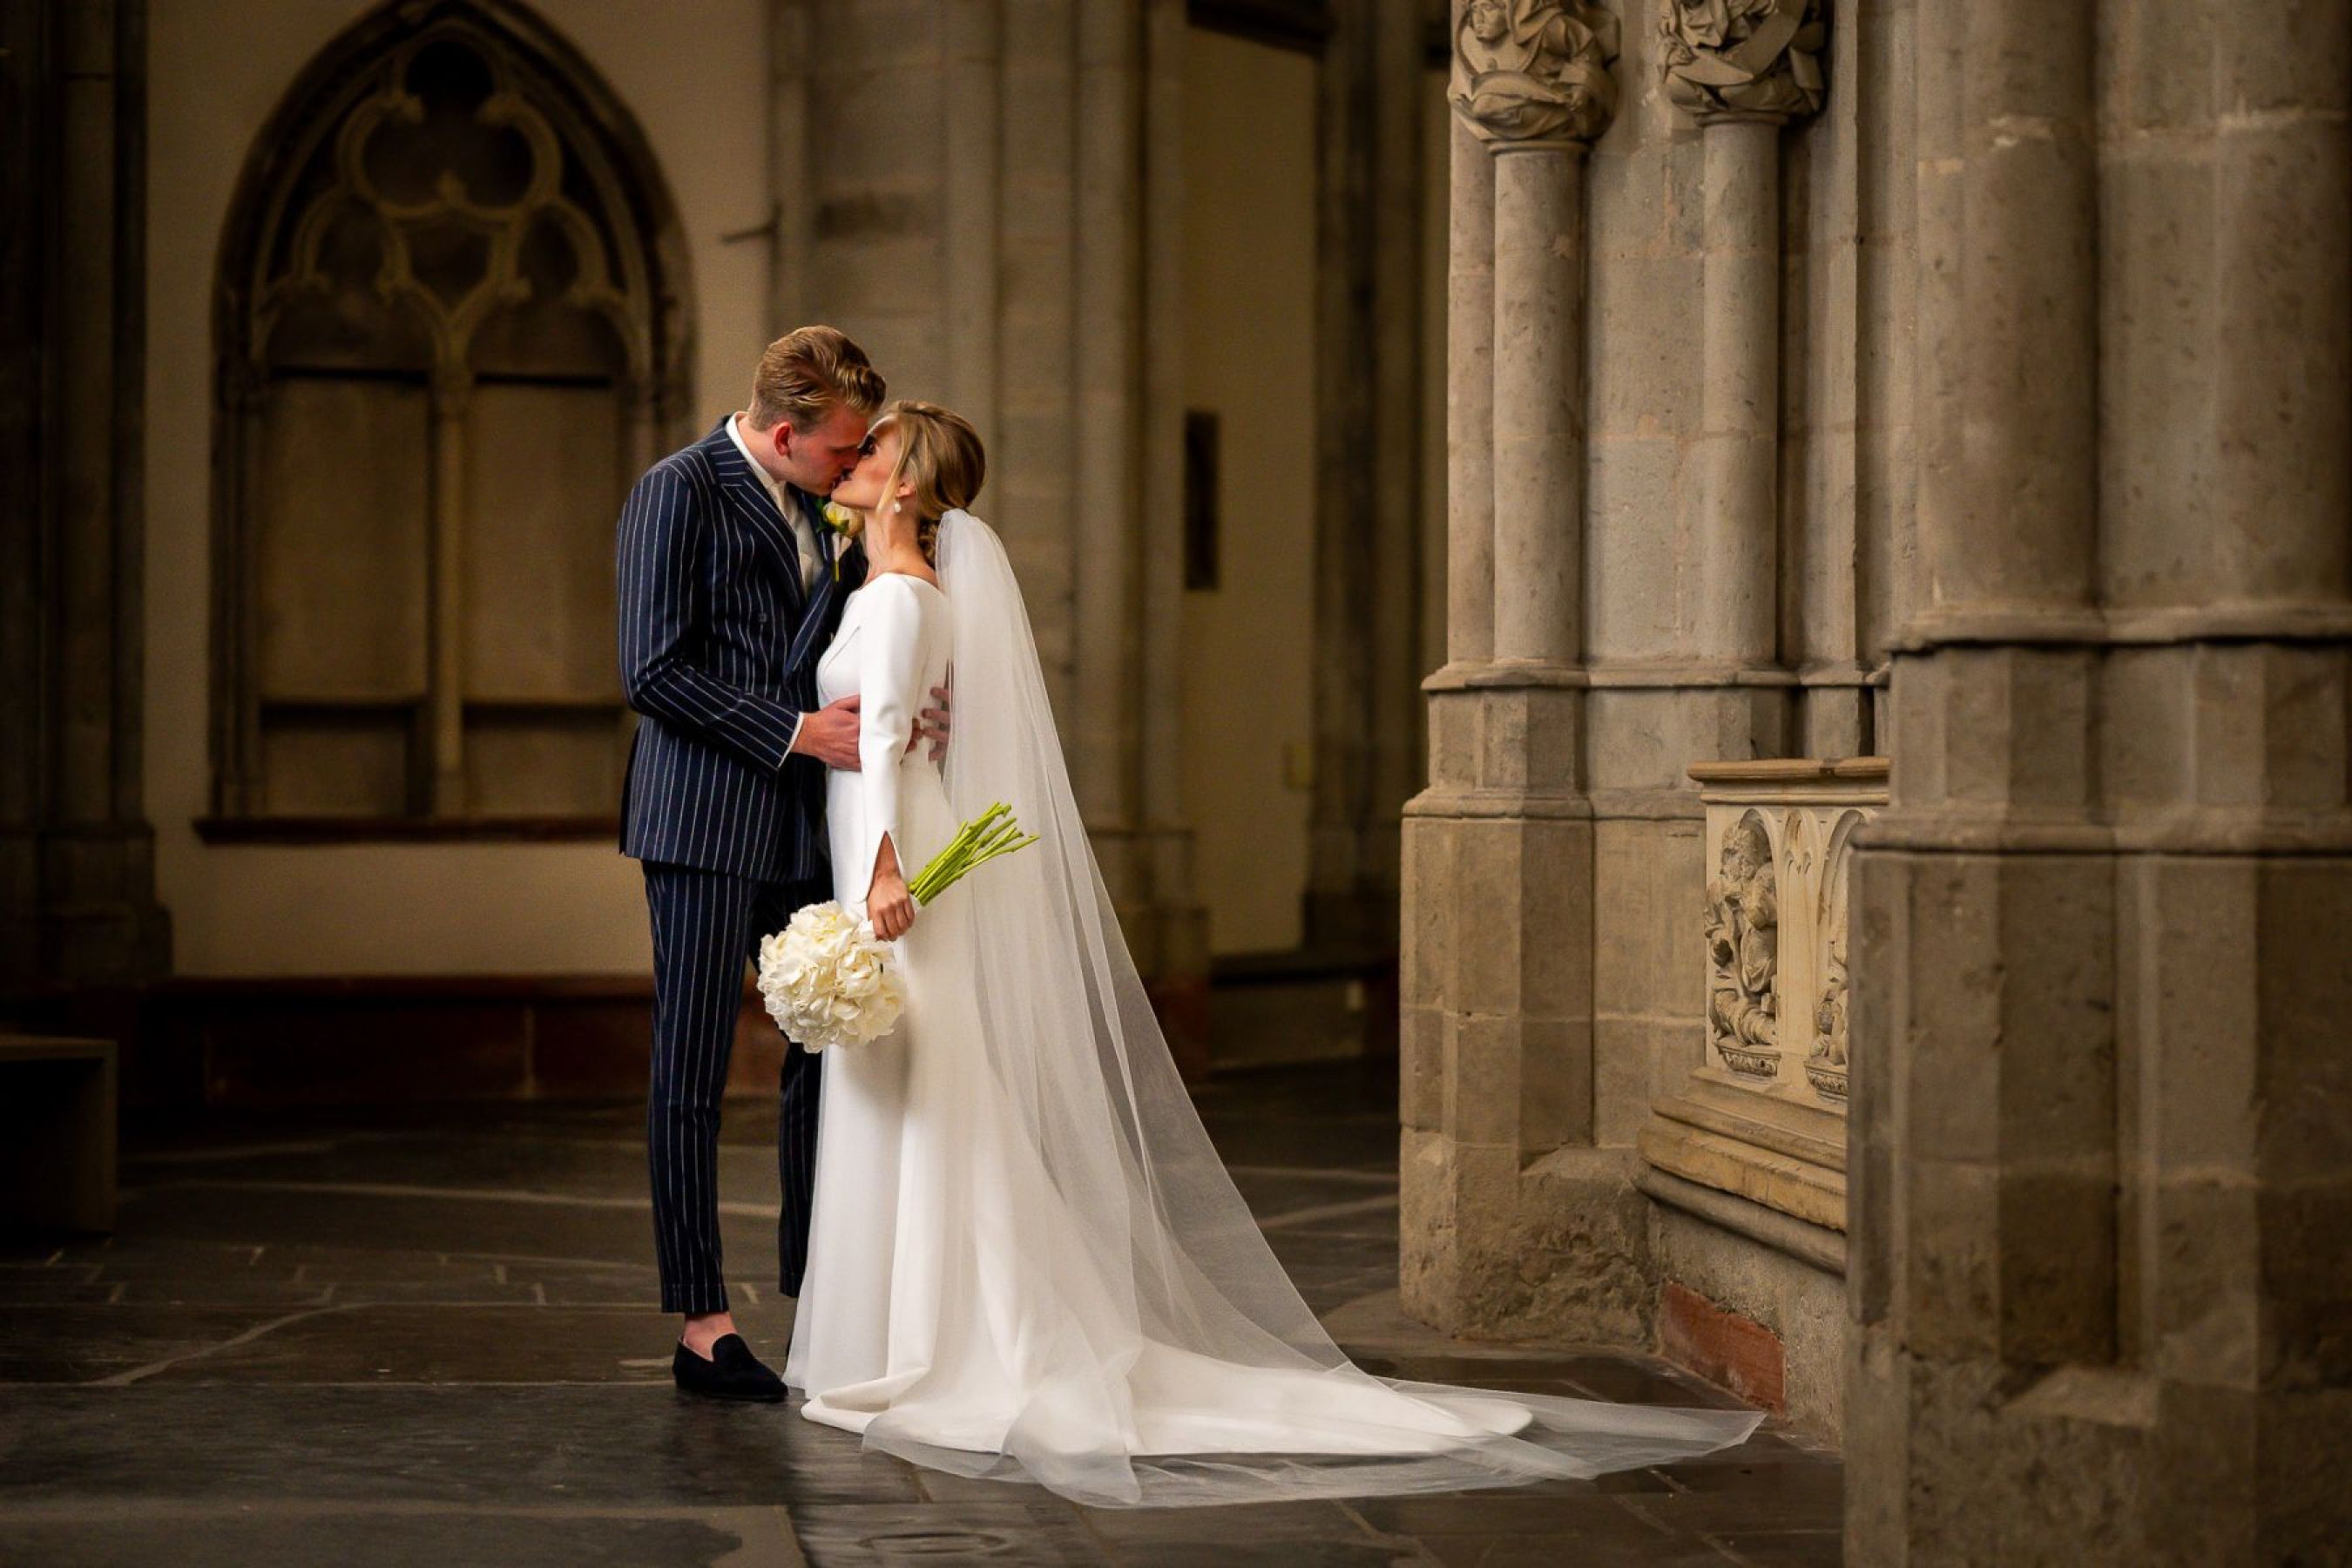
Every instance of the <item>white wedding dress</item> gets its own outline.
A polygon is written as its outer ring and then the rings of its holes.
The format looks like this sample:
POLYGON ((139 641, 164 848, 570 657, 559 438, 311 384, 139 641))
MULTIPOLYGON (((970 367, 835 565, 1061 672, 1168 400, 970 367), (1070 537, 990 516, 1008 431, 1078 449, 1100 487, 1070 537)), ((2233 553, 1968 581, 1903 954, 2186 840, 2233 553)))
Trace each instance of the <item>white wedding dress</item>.
POLYGON ((854 595, 818 672, 821 700, 862 694, 861 773, 832 775, 827 810, 837 898, 859 910, 884 832, 909 875, 993 801, 1007 801, 1039 844, 986 865, 926 908, 897 948, 907 1005, 891 1037, 825 1055, 810 1255, 785 1371, 807 1418, 862 1434, 866 1446, 960 1474, 1034 1481, 1090 1505, 1182 1504, 1454 1489, 1672 1461, 1742 1441, 1761 1417, 1752 1413, 1662 1409, 1402 1382, 1368 1375, 1339 1352, 1290 1284, 1214 1152, 1170 1059, 1115 921, 1069 789, 1024 609, 1000 541, 983 523, 959 510, 941 527, 941 589, 904 574, 879 575, 854 595), (918 710, 953 667, 957 721, 946 773, 908 744, 918 710))

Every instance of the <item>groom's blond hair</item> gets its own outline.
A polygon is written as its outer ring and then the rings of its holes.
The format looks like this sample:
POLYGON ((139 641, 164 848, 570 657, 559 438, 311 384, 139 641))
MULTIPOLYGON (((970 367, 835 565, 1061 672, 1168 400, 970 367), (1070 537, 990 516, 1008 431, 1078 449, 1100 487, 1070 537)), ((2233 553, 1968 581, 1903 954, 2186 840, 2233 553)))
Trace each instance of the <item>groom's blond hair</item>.
POLYGON ((822 324, 801 327, 771 343, 763 353, 754 376, 750 413, 752 428, 762 431, 786 421, 797 431, 813 430, 843 406, 869 417, 885 401, 887 385, 857 344, 835 328, 822 324))

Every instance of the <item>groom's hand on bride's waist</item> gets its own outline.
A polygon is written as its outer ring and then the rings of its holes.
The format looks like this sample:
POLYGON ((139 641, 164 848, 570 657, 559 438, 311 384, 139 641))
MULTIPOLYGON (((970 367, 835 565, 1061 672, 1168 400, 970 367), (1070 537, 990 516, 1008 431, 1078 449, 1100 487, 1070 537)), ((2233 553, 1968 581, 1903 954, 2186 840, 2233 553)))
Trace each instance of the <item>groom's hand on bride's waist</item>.
POLYGON ((791 742, 792 752, 814 758, 828 767, 843 771, 859 771, 860 695, 853 693, 803 717, 791 742))
POLYGON ((951 722, 951 700, 949 687, 933 687, 930 693, 940 705, 920 710, 915 733, 910 742, 909 749, 927 741, 930 743, 929 760, 936 763, 943 760, 949 745, 951 722))

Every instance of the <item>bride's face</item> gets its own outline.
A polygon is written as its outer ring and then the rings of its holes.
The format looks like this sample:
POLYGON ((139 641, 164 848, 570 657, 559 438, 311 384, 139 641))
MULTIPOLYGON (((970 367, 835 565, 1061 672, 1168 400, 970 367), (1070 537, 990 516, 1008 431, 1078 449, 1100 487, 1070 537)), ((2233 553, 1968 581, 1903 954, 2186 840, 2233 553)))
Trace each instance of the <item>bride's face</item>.
POLYGON ((882 503, 884 488, 898 462, 903 441, 903 434, 895 425, 867 437, 856 466, 828 498, 833 503, 856 511, 872 512, 882 503))

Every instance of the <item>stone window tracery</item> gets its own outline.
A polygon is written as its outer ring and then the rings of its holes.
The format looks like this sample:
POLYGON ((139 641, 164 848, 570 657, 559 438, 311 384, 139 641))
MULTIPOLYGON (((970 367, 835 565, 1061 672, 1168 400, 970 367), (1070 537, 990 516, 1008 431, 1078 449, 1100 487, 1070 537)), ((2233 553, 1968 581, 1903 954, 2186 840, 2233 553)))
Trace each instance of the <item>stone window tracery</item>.
POLYGON ((257 148, 229 229, 221 274, 215 657, 217 808, 226 819, 326 819, 350 824, 606 818, 614 810, 628 725, 613 652, 612 523, 627 484, 675 431, 685 380, 681 248, 650 158, 587 68, 523 18, 472 4, 387 6, 331 46, 295 88, 257 148))

